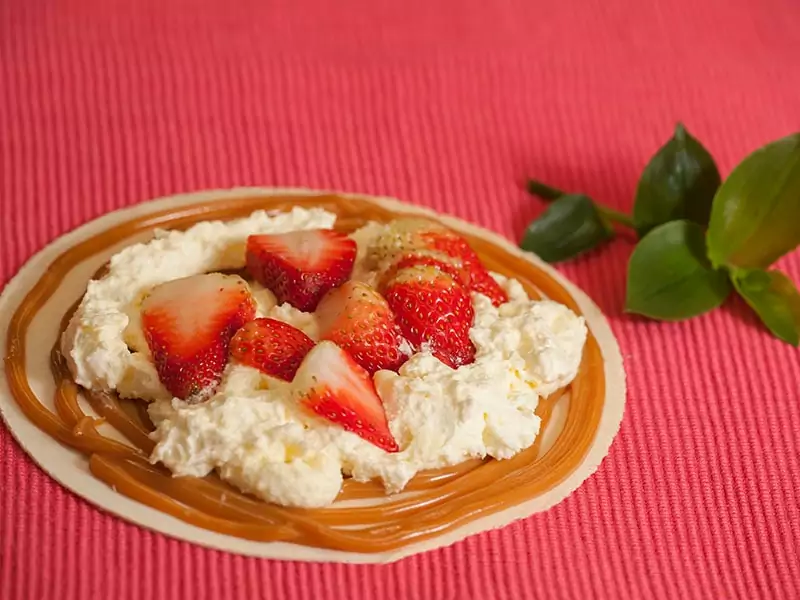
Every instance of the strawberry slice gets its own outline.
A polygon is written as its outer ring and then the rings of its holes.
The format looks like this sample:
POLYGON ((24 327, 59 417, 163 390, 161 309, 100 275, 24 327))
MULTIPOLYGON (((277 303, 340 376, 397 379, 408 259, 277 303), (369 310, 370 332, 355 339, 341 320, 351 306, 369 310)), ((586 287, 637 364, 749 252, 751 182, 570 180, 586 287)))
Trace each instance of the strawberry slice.
POLYGON ((464 238, 449 230, 435 230, 419 234, 426 246, 462 261, 464 270, 468 272, 469 280, 468 286, 471 291, 480 293, 488 297, 496 307, 508 301, 508 297, 506 293, 485 268, 477 254, 464 238))
POLYGON ((493 305, 497 307, 509 301, 508 295, 506 292, 483 266, 479 264, 477 266, 473 263, 469 268, 470 282, 469 287, 471 291, 482 294, 490 299, 493 305))
POLYGON ((385 268, 406 260, 406 266, 413 264, 428 264, 436 267, 448 274, 457 281, 464 281, 469 290, 481 293, 489 297, 496 306, 508 301, 507 294, 491 276, 465 238, 442 225, 430 220, 415 218, 406 218, 393 221, 386 230, 375 242, 369 252, 370 258, 379 266, 385 268), (459 266, 457 267, 442 260, 441 255, 449 256, 459 266), (436 260, 409 259, 410 256, 427 256, 436 260))
POLYGON ((400 256, 392 265, 381 278, 382 286, 391 280, 399 270, 414 266, 432 266, 451 276, 455 281, 468 288, 470 284, 470 274, 464 267, 463 261, 459 258, 451 256, 439 251, 424 249, 420 250, 413 250, 400 256))
POLYGON ((302 360, 314 346, 314 342, 303 332, 287 323, 269 318, 259 318, 245 324, 234 336, 231 342, 231 355, 239 362, 260 370, 268 375, 291 382, 302 360))
POLYGON ((408 347, 395 321, 394 315, 386 301, 377 291, 367 284, 355 281, 348 281, 340 287, 328 293, 319 304, 316 314, 320 333, 320 338, 330 340, 346 351, 364 368, 371 374, 382 369, 397 371, 409 356, 402 350, 404 346, 408 347))
POLYGON ((419 234, 428 231, 447 231, 444 227, 430 220, 419 218, 402 218, 391 221, 382 233, 373 241, 368 250, 368 259, 375 268, 386 269, 403 257, 429 249, 419 234))
POLYGON ((295 390, 302 405, 315 414, 357 435, 387 452, 398 452, 399 448, 389 428, 384 408, 368 372, 355 362, 349 354, 330 341, 322 341, 313 348, 302 362, 294 380, 295 390))
POLYGON ((346 281, 351 274, 356 254, 356 243, 345 234, 331 230, 308 230, 271 235, 253 235, 248 238, 246 256, 247 269, 253 278, 274 293, 279 303, 287 302, 302 311, 313 311, 325 293, 346 281))
POLYGON ((384 294, 390 307, 395 313, 397 322, 405 338, 418 350, 427 348, 442 362, 453 368, 472 363, 475 356, 475 349, 468 335, 474 318, 474 311, 468 291, 446 274, 434 267, 426 266, 414 266, 399 271, 387 285, 384 294))
POLYGON ((238 276, 209 273, 178 279, 156 286, 142 302, 142 328, 161 382, 174 397, 198 402, 212 393, 219 382, 229 356, 229 345, 234 333, 255 315, 255 304, 246 282, 238 276))

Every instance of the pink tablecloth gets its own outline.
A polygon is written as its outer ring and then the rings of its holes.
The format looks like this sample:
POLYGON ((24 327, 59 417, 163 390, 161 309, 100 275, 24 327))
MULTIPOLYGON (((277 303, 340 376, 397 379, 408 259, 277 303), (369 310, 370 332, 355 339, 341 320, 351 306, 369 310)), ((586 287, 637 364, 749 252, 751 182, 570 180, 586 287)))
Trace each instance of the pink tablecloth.
MULTIPOLYGON (((235 1, 83 1, 3 0, 0 10, 0 279, 4 282, 38 249, 62 233, 106 211, 172 192, 248 184, 312 186, 392 195, 451 212, 515 238, 540 208, 519 185, 529 173, 628 210, 639 171, 679 118, 708 145, 726 173, 749 150, 800 127, 800 4, 795 0, 575 0, 235 1)), ((627 411, 619 436, 600 471, 563 504, 541 515, 449 548, 383 567, 292 564, 245 558, 208 550, 156 535, 103 513, 58 486, 29 460, 5 429, 0 431, 0 598, 315 598, 791 598, 800 596, 800 353, 766 335, 740 301, 685 324, 652 324, 620 314, 629 242, 622 241, 562 269, 605 309, 620 340, 630 378, 627 411)), ((800 257, 792 256, 781 265, 798 282, 800 257)))

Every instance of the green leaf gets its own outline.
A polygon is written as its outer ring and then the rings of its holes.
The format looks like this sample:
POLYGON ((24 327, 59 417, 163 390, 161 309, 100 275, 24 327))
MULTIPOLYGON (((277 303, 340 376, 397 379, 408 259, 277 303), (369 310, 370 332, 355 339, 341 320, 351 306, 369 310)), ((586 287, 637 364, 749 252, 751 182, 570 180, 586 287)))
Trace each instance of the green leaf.
POLYGON ((791 280, 781 272, 775 271, 765 271, 758 269, 735 269, 732 278, 737 291, 755 311, 761 320, 776 337, 795 346, 800 345, 800 294, 791 280))
POLYGON ((555 200, 567 194, 563 191, 533 179, 529 179, 526 186, 528 192, 533 195, 547 201, 555 200))
MULTIPOLYGON (((538 180, 529 179, 526 185, 527 190, 531 195, 536 196, 547 202, 558 199, 566 195, 571 195, 559 189, 548 185, 538 180)), ((614 223, 633 228, 633 222, 630 216, 620 211, 599 204, 590 199, 592 203, 603 221, 614 223)))
POLYGON ((520 244, 523 250, 533 252, 547 262, 557 262, 572 258, 599 245, 613 237, 613 231, 600 214, 591 199, 584 195, 570 194, 562 196, 549 205, 539 218, 530 223, 520 244))
POLYGON ((722 304, 732 289, 726 273, 712 268, 705 255, 704 233, 701 226, 686 219, 663 224, 649 232, 639 243, 632 254, 629 264, 625 311, 661 320, 675 321, 690 318, 708 311, 722 304))
POLYGON ((643 171, 637 187, 633 213, 633 220, 640 238, 654 227, 673 220, 687 219, 704 226, 708 224, 713 198, 720 184, 720 175, 713 158, 700 142, 688 133, 683 125, 679 123, 672 138, 654 155, 643 171))
POLYGON ((746 157, 733 171, 718 190, 714 202, 708 232, 708 256, 715 266, 733 266, 743 268, 765 268, 800 244, 800 132, 769 144, 746 157))

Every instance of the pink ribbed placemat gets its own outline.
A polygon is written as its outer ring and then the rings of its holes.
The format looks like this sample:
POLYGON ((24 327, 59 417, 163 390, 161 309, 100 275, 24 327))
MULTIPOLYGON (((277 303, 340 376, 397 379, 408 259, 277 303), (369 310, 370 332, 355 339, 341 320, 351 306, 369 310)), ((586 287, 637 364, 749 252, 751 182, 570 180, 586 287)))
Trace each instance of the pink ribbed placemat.
MULTIPOLYGON (((515 238, 541 207, 521 191, 520 183, 528 173, 628 210, 641 166, 681 118, 706 143, 726 173, 746 152, 800 127, 800 4, 795 0, 676 0, 650 3, 639 0, 257 1, 85 1, 3 0, 0 10, 0 279, 6 282, 32 253, 60 234, 108 210, 172 192, 240 185, 298 185, 392 195, 450 212, 515 238)), ((800 353, 766 335, 740 301, 685 324, 657 324, 626 317, 620 312, 629 242, 617 241, 609 249, 562 267, 607 313, 621 344, 629 376, 628 409, 619 435, 600 471, 568 499, 551 511, 445 549, 382 567, 279 563, 210 551, 148 532, 95 509, 44 475, 0 426, 0 598, 315 598, 792 598, 800 596, 800 353)), ((781 265, 796 281, 800 280, 800 256, 794 254, 781 265)))

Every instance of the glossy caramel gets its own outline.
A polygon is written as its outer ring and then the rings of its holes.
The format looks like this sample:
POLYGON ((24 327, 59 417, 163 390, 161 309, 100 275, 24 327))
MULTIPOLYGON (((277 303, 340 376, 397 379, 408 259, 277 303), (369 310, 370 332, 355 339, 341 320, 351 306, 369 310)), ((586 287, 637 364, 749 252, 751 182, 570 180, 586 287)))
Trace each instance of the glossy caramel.
MULTIPOLYGON (((336 504, 324 509, 304 509, 275 506, 242 493, 213 475, 202 478, 175 478, 165 469, 147 462, 154 443, 147 437, 152 428, 142 401, 122 400, 112 394, 79 391, 56 347, 52 351, 52 374, 56 384, 55 413, 42 404, 31 389, 26 376, 25 357, 26 333, 34 317, 71 269, 92 256, 133 235, 157 228, 182 229, 202 220, 239 218, 259 209, 286 210, 294 206, 321 207, 339 215, 336 228, 349 232, 370 220, 387 221, 400 215, 372 201, 331 196, 291 196, 287 197, 247 197, 164 210, 119 224, 79 243, 60 255, 26 296, 10 322, 5 368, 10 388, 22 411, 44 432, 87 456, 92 473, 125 495, 198 526, 226 534, 259 541, 282 541, 345 551, 365 553, 388 551, 450 531, 474 520, 534 498, 559 484, 578 466, 590 448, 600 420, 605 396, 605 376, 601 352, 593 335, 589 333, 578 375, 570 387, 570 400, 565 425, 552 447, 541 457, 538 443, 509 460, 470 460, 455 466, 417 474, 401 495, 386 497, 380 484, 346 480, 336 504), (131 446, 105 437, 98 429, 98 420, 85 414, 78 404, 78 393, 83 393, 101 419, 119 431, 131 442, 131 446)), ((483 239, 465 234, 488 268, 519 280, 531 298, 546 296, 580 313, 575 301, 559 283, 535 265, 483 239)), ((544 430, 553 407, 564 390, 542 401, 537 410, 544 430)), ((60 324, 62 332, 72 311, 68 311, 60 324)))

